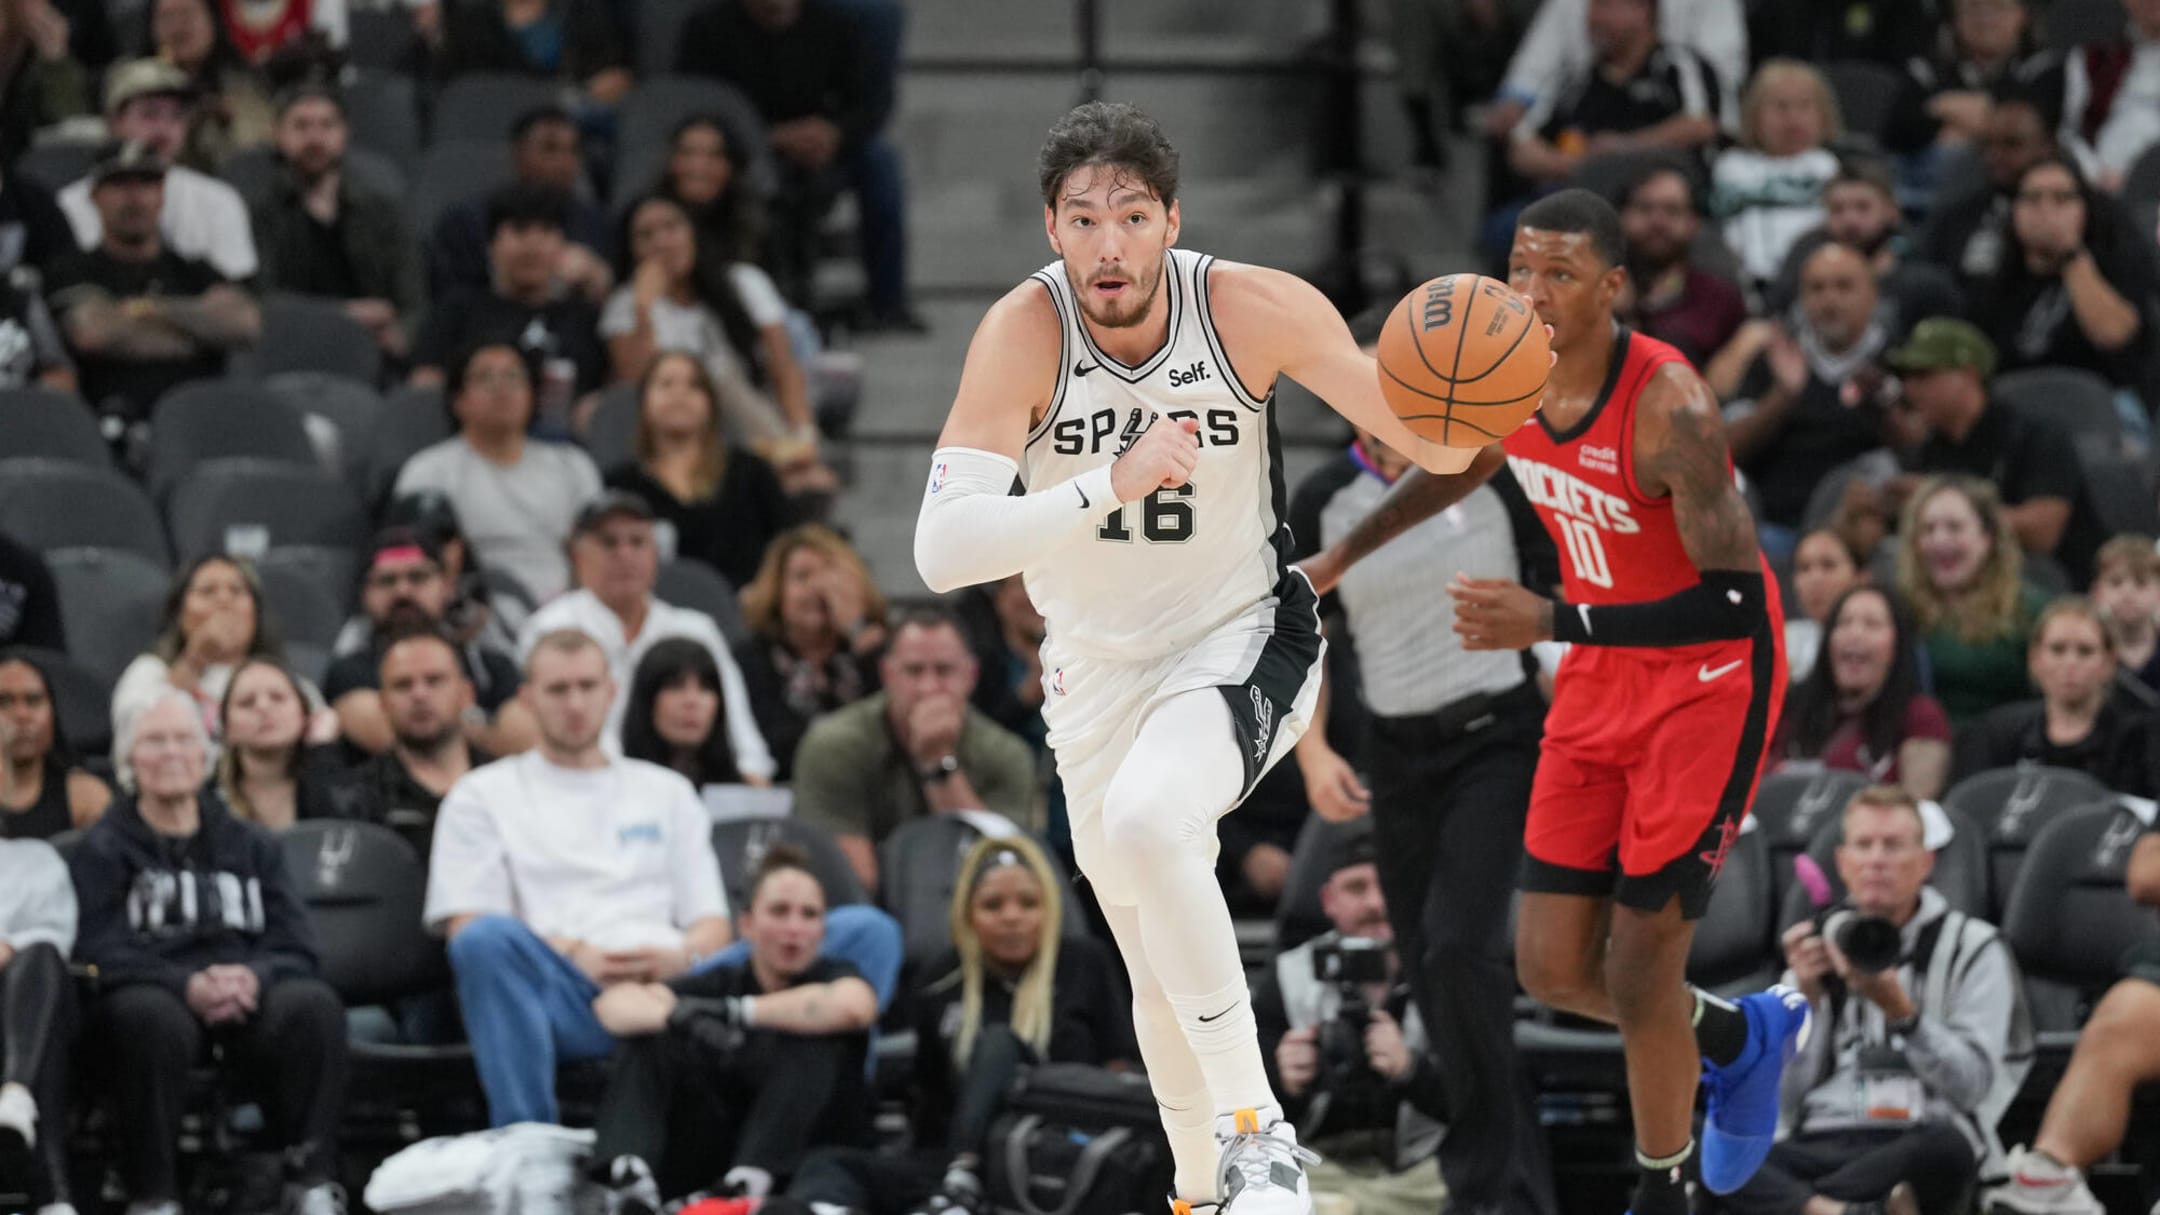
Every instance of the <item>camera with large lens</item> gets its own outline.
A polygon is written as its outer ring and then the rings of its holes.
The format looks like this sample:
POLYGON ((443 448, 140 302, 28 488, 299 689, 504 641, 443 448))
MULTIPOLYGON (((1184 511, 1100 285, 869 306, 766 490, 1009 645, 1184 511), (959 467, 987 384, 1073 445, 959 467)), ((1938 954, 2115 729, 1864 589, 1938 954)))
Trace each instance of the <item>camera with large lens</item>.
POLYGON ((1887 918, 1870 914, 1842 903, 1824 909, 1816 914, 1817 931, 1827 940, 1833 942, 1855 970, 1871 975, 1895 968, 1904 952, 1899 927, 1887 918))
POLYGON ((1366 994, 1369 986, 1389 982, 1388 956, 1391 945, 1366 937, 1345 937, 1317 943, 1312 951, 1314 978, 1336 989, 1339 1000, 1337 1016, 1317 1026, 1316 1048, 1319 1058, 1316 1088, 1339 1096, 1362 1090, 1376 1096, 1385 1086, 1366 1058, 1364 1040, 1374 1009, 1366 994))

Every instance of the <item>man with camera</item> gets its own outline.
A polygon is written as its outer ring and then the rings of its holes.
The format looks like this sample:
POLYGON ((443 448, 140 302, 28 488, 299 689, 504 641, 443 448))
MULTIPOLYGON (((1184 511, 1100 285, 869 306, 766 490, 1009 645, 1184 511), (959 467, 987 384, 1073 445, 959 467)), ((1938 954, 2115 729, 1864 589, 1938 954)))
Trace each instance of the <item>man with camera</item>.
POLYGON ((1308 1170, 1315 1215, 1425 1215, 1438 1209, 1446 1192, 1435 1164, 1446 1097, 1420 1018, 1399 972, 1370 828, 1360 823, 1338 848, 1320 897, 1333 930, 1278 955, 1272 969, 1256 984, 1253 1005, 1263 1052, 1288 1118, 1325 1159, 1308 1170))
POLYGON ((1835 861, 1848 896, 1785 932, 1786 980, 1811 999, 1816 1030, 1783 1073, 1780 1140, 1755 1178, 1722 1201, 1736 1215, 1875 1215, 1880 1212, 1946 1213, 1963 1209, 1973 1180, 2002 1159, 1994 1128, 2030 1065, 2031 1047, 2014 959, 1994 927, 1952 909, 1926 882, 1934 866, 1919 805, 1899 787, 1875 786, 1856 793, 1843 812, 1843 837, 1835 861))

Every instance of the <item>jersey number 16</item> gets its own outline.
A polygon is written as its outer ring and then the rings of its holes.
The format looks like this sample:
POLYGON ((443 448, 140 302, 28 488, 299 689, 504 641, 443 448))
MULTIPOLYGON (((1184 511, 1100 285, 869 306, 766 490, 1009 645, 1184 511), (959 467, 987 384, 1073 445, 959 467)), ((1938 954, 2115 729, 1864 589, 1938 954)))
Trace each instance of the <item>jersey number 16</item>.
POLYGON ((1129 544, 1134 537, 1126 521, 1126 512, 1136 505, 1141 509, 1141 532, 1149 543, 1182 543, 1192 538, 1194 530, 1194 504, 1189 500, 1193 487, 1189 483, 1170 489, 1157 489, 1138 503, 1126 505, 1110 515, 1097 529, 1096 539, 1129 544))

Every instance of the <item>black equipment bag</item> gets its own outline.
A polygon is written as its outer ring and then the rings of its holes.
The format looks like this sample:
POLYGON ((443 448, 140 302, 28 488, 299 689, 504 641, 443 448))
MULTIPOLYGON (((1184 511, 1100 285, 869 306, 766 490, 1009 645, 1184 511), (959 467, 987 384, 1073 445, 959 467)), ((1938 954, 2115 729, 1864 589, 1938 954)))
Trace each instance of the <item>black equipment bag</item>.
POLYGON ((983 1160, 988 1200, 1000 1215, 1138 1215, 1162 1210, 1172 1183, 1172 1164, 1153 1095, 1145 1077, 1082 1064, 1046 1064, 1024 1071, 989 1133, 983 1160))

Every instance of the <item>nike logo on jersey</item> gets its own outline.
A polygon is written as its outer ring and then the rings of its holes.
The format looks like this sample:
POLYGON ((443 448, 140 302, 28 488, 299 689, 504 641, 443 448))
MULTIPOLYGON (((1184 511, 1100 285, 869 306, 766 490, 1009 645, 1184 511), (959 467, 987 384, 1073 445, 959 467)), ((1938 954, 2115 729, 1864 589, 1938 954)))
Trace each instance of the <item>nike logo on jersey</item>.
POLYGON ((1076 483, 1075 488, 1080 498, 1081 508, 1086 509, 1090 508, 1090 503, 1085 494, 1084 489, 1076 483))
POLYGON ((1701 682, 1707 683, 1715 680, 1729 673, 1743 664, 1744 660, 1733 660, 1733 661, 1715 668, 1711 668, 1705 663, 1699 668, 1698 677, 1701 682))
POLYGON ((1083 377, 1096 370, 1099 364, 1087 364, 1077 360, 1074 365, 1072 373, 1074 377, 1083 377))

